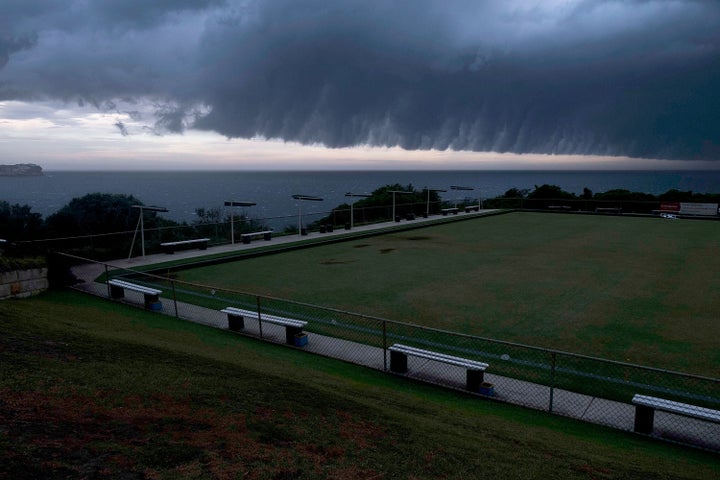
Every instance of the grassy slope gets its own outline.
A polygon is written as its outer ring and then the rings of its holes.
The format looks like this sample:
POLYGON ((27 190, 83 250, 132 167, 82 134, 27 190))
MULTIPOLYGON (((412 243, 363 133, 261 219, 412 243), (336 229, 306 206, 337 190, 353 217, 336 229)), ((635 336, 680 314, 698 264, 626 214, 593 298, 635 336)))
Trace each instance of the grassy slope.
POLYGON ((285 348, 76 294, 60 292, 29 300, 0 302, 0 478, 479 478, 711 478, 720 466, 717 456, 660 444, 631 435, 412 383, 403 379, 285 348))
POLYGON ((715 319, 720 306, 720 256, 712 254, 720 239, 720 224, 715 222, 667 221, 653 219, 516 213, 418 230, 181 272, 180 279, 345 309, 455 331, 712 376, 720 375, 720 325, 715 319))

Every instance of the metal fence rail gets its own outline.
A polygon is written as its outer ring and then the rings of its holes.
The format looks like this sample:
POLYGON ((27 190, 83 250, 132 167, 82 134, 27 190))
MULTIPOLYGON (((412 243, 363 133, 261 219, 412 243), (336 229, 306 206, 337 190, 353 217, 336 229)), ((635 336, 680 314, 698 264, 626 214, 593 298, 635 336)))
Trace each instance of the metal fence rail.
MULTIPOLYGON (((229 316, 221 311, 228 306, 250 311, 238 333, 277 343, 291 343, 307 351, 384 371, 395 373, 389 348, 396 343, 425 351, 426 356, 408 354, 401 375, 459 390, 468 390, 471 374, 461 361, 488 363, 479 388, 473 383, 472 394, 624 430, 648 434, 661 439, 720 452, 720 415, 695 415, 682 408, 671 409, 639 407, 632 403, 636 394, 670 401, 711 412, 720 410, 720 379, 703 377, 451 332, 292 301, 183 282, 174 279, 127 270, 102 263, 66 256, 75 276, 86 280, 72 287, 105 298, 111 298, 106 279, 121 277, 129 282, 161 290, 162 313, 217 328, 229 329, 229 316), (307 322, 297 344, 290 337, 286 328, 270 321, 274 316, 307 322), (637 414, 645 417, 645 424, 639 423, 637 414), (105 274, 102 281, 94 281, 100 274, 105 274)), ((115 300, 144 308, 143 294, 127 290, 124 297, 115 300)))

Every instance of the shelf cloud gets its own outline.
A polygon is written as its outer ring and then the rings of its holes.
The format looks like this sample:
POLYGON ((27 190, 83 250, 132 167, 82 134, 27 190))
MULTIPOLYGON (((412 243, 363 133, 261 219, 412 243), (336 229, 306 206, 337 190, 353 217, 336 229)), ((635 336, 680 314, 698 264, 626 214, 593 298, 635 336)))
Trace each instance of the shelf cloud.
MULTIPOLYGON (((715 0, 490 0, 483 2, 459 0, 356 1, 344 0, 138 0, 110 1, 4 0, 0 6, 0 100, 44 101, 57 100, 109 110, 150 103, 153 109, 150 127, 156 132, 180 133, 188 129, 211 130, 231 138, 263 137, 331 147, 366 145, 423 149, 624 156, 675 159, 720 159, 720 3, 715 0)), ((119 134, 129 135, 125 124, 116 123, 119 134)))

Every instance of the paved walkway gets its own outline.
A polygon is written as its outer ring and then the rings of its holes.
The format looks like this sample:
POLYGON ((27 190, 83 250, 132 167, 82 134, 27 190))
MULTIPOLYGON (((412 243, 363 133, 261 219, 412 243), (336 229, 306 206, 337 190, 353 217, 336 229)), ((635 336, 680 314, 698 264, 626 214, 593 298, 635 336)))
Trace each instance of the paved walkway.
POLYGON ((395 231, 401 232, 411 229, 501 213, 503 210, 491 209, 485 209, 477 212, 473 211, 468 213, 461 212, 456 215, 451 214, 447 216, 433 215, 426 218, 419 217, 413 220, 402 220, 398 222, 384 222, 372 224, 355 226, 350 230, 336 228, 332 232, 320 233, 316 231, 310 232, 303 237, 298 234, 273 236, 272 240, 255 239, 249 244, 242 243, 236 234, 236 243, 208 247, 208 250, 191 249, 178 251, 173 254, 162 253, 143 256, 134 256, 128 259, 119 259, 107 263, 120 268, 128 268, 184 259, 198 258, 211 255, 245 251, 267 246, 288 245, 311 242, 319 242, 336 240, 340 237, 357 236, 357 237, 395 231))
MULTIPOLYGON (((496 394, 493 399, 541 410, 547 411, 552 403, 552 413, 632 432, 635 412, 634 405, 604 399, 492 374, 492 363, 485 376, 485 381, 493 383, 496 394)), ((161 263, 169 260, 190 259, 214 254, 252 249, 269 244, 288 244, 311 241, 320 242, 351 233, 358 236, 386 231, 400 231, 423 225, 441 223, 469 216, 481 216, 497 212, 487 211, 462 213, 454 217, 435 217, 397 223, 390 222, 354 228, 351 232, 340 230, 325 234, 314 233, 301 237, 296 235, 273 238, 270 242, 259 240, 249 244, 239 244, 210 247, 207 251, 189 250, 171 254, 158 254, 108 262, 108 267, 103 264, 90 264, 73 267, 73 273, 84 282, 77 285, 77 289, 103 297, 108 297, 107 285, 93 281, 108 268, 127 268, 161 263)), ((302 348, 309 352, 369 367, 378 370, 384 370, 389 364, 389 354, 380 348, 314 333, 309 325, 308 344, 302 348)), ((720 426, 718 425, 656 411, 654 436, 696 445, 720 451, 720 426)), ((430 360, 408 357, 409 377, 419 380, 460 389, 465 387, 465 369, 430 360)), ((217 328, 227 329, 227 318, 221 312, 180 302, 175 303, 172 299, 163 298, 165 314, 217 328)), ((243 334, 277 343, 285 343, 284 327, 263 323, 261 335, 258 323, 255 319, 246 321, 243 334)), ((126 292, 125 302, 135 305, 143 305, 142 294, 126 292)))

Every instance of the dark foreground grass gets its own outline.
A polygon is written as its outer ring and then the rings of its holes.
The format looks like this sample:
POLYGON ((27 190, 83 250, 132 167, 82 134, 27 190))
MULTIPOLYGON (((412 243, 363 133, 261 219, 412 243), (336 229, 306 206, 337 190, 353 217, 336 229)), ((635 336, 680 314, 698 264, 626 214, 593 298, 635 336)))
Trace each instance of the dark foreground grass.
POLYGON ((452 331, 714 377, 720 375, 720 322, 716 321, 720 305, 720 256, 714 253, 720 243, 720 222, 527 213, 513 213, 398 233, 180 272, 180 280, 306 302, 452 331))
POLYGON ((718 457, 698 451, 656 443, 640 437, 420 385, 407 380, 309 354, 72 293, 57 292, 29 300, 0 302, 0 478, 241 478, 256 479, 332 478, 339 479, 399 478, 644 478, 713 478, 720 467, 718 457))

